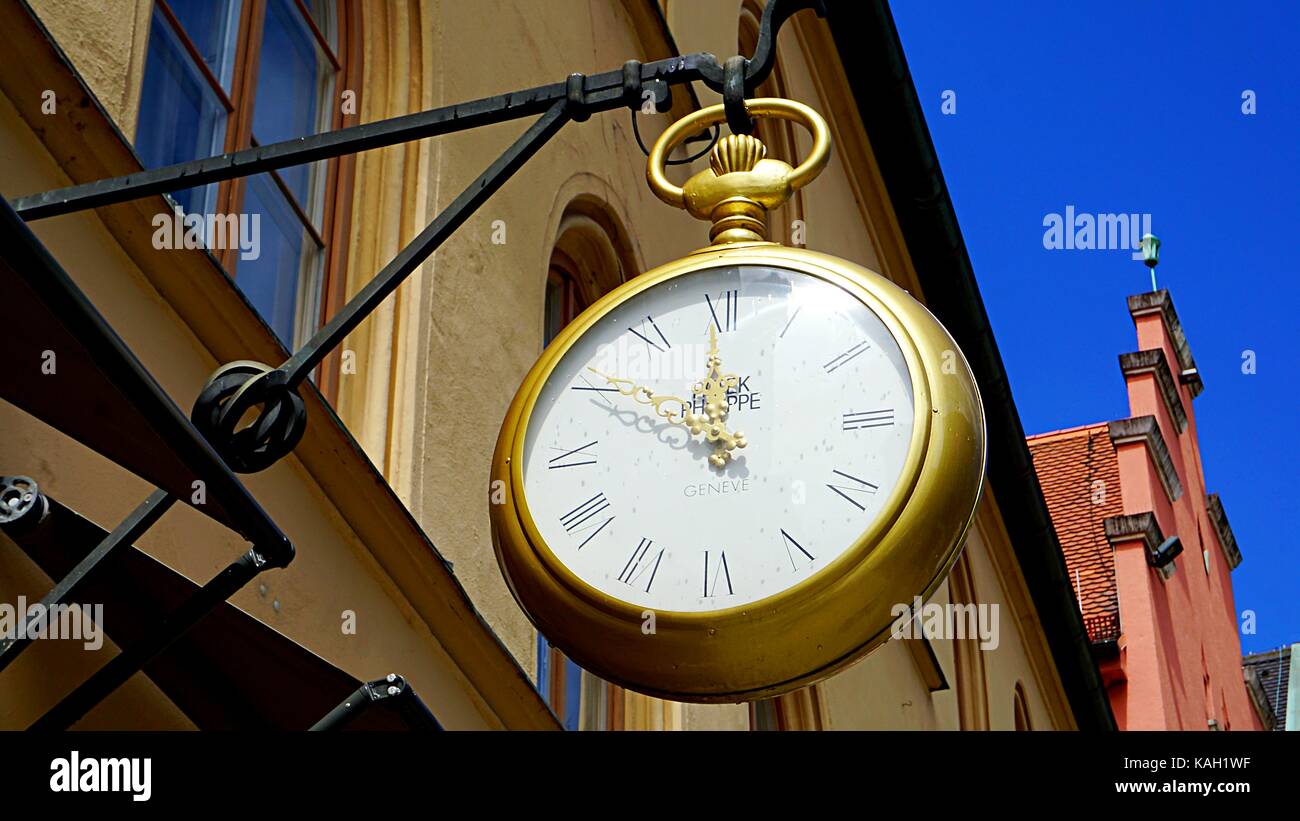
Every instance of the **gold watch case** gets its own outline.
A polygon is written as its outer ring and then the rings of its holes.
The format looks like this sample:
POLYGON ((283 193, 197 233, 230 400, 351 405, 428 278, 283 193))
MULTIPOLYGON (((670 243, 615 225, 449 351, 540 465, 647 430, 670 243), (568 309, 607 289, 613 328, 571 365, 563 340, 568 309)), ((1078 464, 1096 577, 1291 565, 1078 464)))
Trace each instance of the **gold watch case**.
POLYGON ((985 464, 985 429, 981 399, 968 365, 955 342, 928 310, 895 284, 875 272, 833 256, 767 242, 734 242, 711 246, 640 275, 600 299, 559 334, 526 376, 505 417, 492 461, 492 480, 499 497, 489 508, 497 559, 514 597, 538 629, 580 666, 607 680, 645 694, 686 702, 737 702, 774 696, 819 680, 860 659, 889 639, 896 604, 911 606, 915 595, 927 600, 943 582, 957 558, 981 491, 985 464), (618 305, 654 286, 707 269, 733 266, 772 266, 804 273, 836 285, 878 315, 897 341, 910 374, 915 405, 912 440, 900 479, 870 527, 843 553, 818 572, 781 593, 741 606, 709 612, 653 612, 653 633, 649 611, 600 592, 573 574, 548 547, 529 512, 522 472, 525 434, 540 390, 571 346, 618 305))

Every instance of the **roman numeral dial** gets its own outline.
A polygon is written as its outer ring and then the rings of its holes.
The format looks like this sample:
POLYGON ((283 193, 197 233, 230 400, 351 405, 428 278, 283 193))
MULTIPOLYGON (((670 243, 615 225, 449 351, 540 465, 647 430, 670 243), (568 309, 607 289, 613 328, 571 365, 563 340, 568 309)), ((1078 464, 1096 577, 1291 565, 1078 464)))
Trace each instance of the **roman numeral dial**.
POLYGON ((610 386, 603 386, 595 384, 588 379, 585 375, 579 375, 579 380, 584 384, 571 386, 571 390, 588 392, 618 394, 617 388, 610 386))
POLYGON ((598 493, 560 517, 560 522, 566 532, 572 536, 582 537, 582 540, 576 549, 581 550, 615 518, 612 514, 606 518, 600 515, 610 508, 610 504, 603 493, 598 493))
POLYGON ((797 541, 785 529, 780 529, 787 555, 790 561, 792 570, 798 570, 801 566, 806 567, 815 561, 815 556, 807 549, 797 541))
POLYGON ((630 586, 640 587, 644 579, 644 592, 649 593, 657 575, 665 551, 663 547, 655 551, 653 540, 643 537, 624 565, 618 576, 618 581, 630 586))
POLYGON ((831 483, 827 483, 826 487, 861 511, 865 511, 867 507, 859 500, 866 501, 873 497, 879 488, 877 485, 835 468, 832 472, 834 476, 831 483))
POLYGON ((894 409, 889 408, 870 411, 844 413, 842 419, 842 431, 848 431, 879 427, 888 427, 894 425, 894 409))
POLYGON ((592 465, 598 464, 594 449, 599 442, 593 441, 567 451, 559 447, 553 449, 564 451, 549 460, 548 469, 554 469, 592 465))
POLYGON ((628 328, 629 332, 636 336, 649 347, 661 353, 672 347, 667 338, 651 316, 646 316, 639 330, 635 328, 628 328))
POLYGON ((521 520, 521 527, 496 527, 495 542, 519 540, 521 573, 552 572, 563 586, 529 588, 590 598, 590 604, 633 620, 647 610, 664 614, 720 614, 779 597, 800 584, 845 569, 848 556, 884 514, 884 505, 899 487, 917 487, 910 455, 918 403, 911 368, 932 366, 893 334, 908 323, 886 315, 891 306, 807 261, 808 271, 757 261, 782 252, 766 247, 679 274, 671 268, 588 308, 581 321, 542 354, 507 415, 515 438, 499 440, 493 463, 511 492, 492 508, 494 525, 503 514, 521 520), (735 445, 721 465, 710 460, 729 435, 735 445), (523 493, 515 489, 515 476, 522 476, 523 493), (744 430, 746 448, 733 441, 744 430))
POLYGON ((712 552, 705 550, 704 555, 703 582, 703 595, 707 598, 719 596, 719 584, 721 583, 725 591, 722 595, 730 596, 734 594, 730 569, 725 551, 712 552), (711 571, 711 553, 713 555, 711 571))
POLYGON ((715 297, 705 294, 706 303, 714 326, 721 333, 735 331, 738 323, 739 295, 739 289, 727 290, 715 297))
POLYGON ((863 340, 824 364, 823 367, 826 373, 829 374, 834 372, 855 359, 871 347, 867 341, 863 340))

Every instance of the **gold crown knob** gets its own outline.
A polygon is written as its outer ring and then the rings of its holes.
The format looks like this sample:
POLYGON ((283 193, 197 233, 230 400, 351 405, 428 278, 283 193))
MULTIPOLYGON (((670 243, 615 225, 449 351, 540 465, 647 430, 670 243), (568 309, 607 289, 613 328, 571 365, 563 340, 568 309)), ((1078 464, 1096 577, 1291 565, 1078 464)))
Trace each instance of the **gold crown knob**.
POLYGON ((802 124, 813 136, 813 147, 798 168, 766 156, 766 149, 760 140, 748 135, 731 135, 720 141, 710 153, 710 168, 695 174, 680 188, 665 177, 664 161, 668 154, 689 135, 726 119, 724 105, 717 105, 702 109, 669 126, 653 145, 648 162, 647 177, 652 191, 667 203, 685 209, 695 217, 712 222, 710 234, 713 244, 767 241, 766 215, 769 210, 778 207, 819 174, 829 160, 830 142, 829 129, 819 114, 803 104, 779 98, 759 98, 746 101, 746 108, 751 117, 784 119, 802 124))
POLYGON ((710 166, 715 175, 720 176, 726 173, 751 171, 766 155, 766 148, 758 139, 749 135, 730 135, 717 142, 710 154, 710 166))

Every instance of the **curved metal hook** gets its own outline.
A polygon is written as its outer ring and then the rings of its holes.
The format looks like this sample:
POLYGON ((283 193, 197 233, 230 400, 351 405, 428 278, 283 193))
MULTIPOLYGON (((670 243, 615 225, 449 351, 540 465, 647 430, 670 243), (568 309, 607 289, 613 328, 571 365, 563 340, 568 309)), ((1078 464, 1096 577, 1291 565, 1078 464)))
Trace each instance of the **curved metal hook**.
POLYGON ((724 83, 723 98, 728 126, 733 134, 753 134, 754 122, 747 112, 745 104, 746 91, 745 84, 748 61, 741 55, 730 57, 724 64, 724 83))
MULTIPOLYGON (((746 93, 753 92, 770 74, 775 64, 776 54, 776 38, 781 27, 789 17, 802 10, 811 9, 821 18, 825 18, 827 13, 827 0, 769 0, 765 7, 760 21, 758 38, 754 53, 747 61, 744 85, 746 93)), ((724 92, 725 75, 722 63, 716 61, 715 65, 701 66, 700 71, 704 83, 711 89, 720 93, 724 92)))

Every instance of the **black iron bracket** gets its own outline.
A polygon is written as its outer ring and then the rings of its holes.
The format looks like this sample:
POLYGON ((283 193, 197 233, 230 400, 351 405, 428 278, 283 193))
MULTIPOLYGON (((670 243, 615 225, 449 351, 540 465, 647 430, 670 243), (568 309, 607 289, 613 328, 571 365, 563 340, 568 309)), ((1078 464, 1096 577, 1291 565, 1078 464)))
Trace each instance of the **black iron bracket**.
MULTIPOLYGON (((698 81, 723 94, 728 73, 714 55, 701 52, 644 63, 629 60, 622 68, 589 76, 574 74, 560 82, 244 150, 18 198, 11 205, 25 221, 46 218, 335 157, 489 125, 546 112, 557 102, 564 101, 569 119, 582 122, 593 113, 643 105, 643 90, 653 89, 656 109, 666 112, 670 98, 669 86, 698 81)), ((827 0, 771 0, 764 9, 754 56, 743 59, 743 92, 750 93, 769 76, 776 59, 775 40, 781 26, 795 13, 808 8, 825 18, 827 0)))
MULTIPOLYGON (((273 564, 258 548, 253 546, 134 643, 126 647, 28 729, 66 729, 187 632, 214 608, 273 564)), ((175 499, 164 490, 155 490, 111 533, 106 535, 42 600, 40 610, 46 619, 56 605, 72 603, 74 594, 86 586, 95 570, 126 550, 171 507, 175 499)), ((51 505, 34 481, 26 477, 0 477, 0 530, 20 539, 22 534, 40 527, 51 505)), ((22 627, 0 640, 0 672, 9 665, 32 643, 32 623, 24 612, 22 627)))
MULTIPOLYGON (((695 53, 648 62, 628 61, 619 69, 589 76, 574 74, 559 82, 431 110, 19 198, 12 203, 14 213, 28 222, 488 125, 534 115, 538 118, 519 138, 298 350, 276 369, 258 362, 232 362, 215 372, 196 401, 190 419, 212 449, 234 472, 251 473, 267 468, 294 449, 306 429, 304 405, 296 390, 318 364, 494 193, 569 121, 583 122, 593 114, 625 107, 638 111, 650 98, 659 113, 671 108, 671 86, 698 81, 723 94, 731 129, 747 134, 752 128, 743 99, 768 77, 775 63, 775 39, 782 24, 797 11, 811 9, 824 18, 828 0, 770 0, 764 9, 754 56, 730 58, 724 67, 713 54, 695 53), (237 430, 240 421, 253 408, 260 408, 255 422, 237 430)), ((293 548, 276 540, 274 553, 264 554, 255 546, 206 584, 143 639, 126 648, 34 724, 33 729, 67 728, 213 609, 268 567, 288 565, 293 548)), ((175 497, 158 489, 46 596, 47 603, 64 602, 101 563, 145 532, 171 506, 175 497)), ((437 729, 437 722, 399 676, 365 685, 357 695, 412 696, 402 702, 418 722, 437 729)), ((321 729, 346 724, 353 712, 347 701, 315 727, 321 729)), ((0 671, 24 648, 23 642, 0 642, 0 671)))

